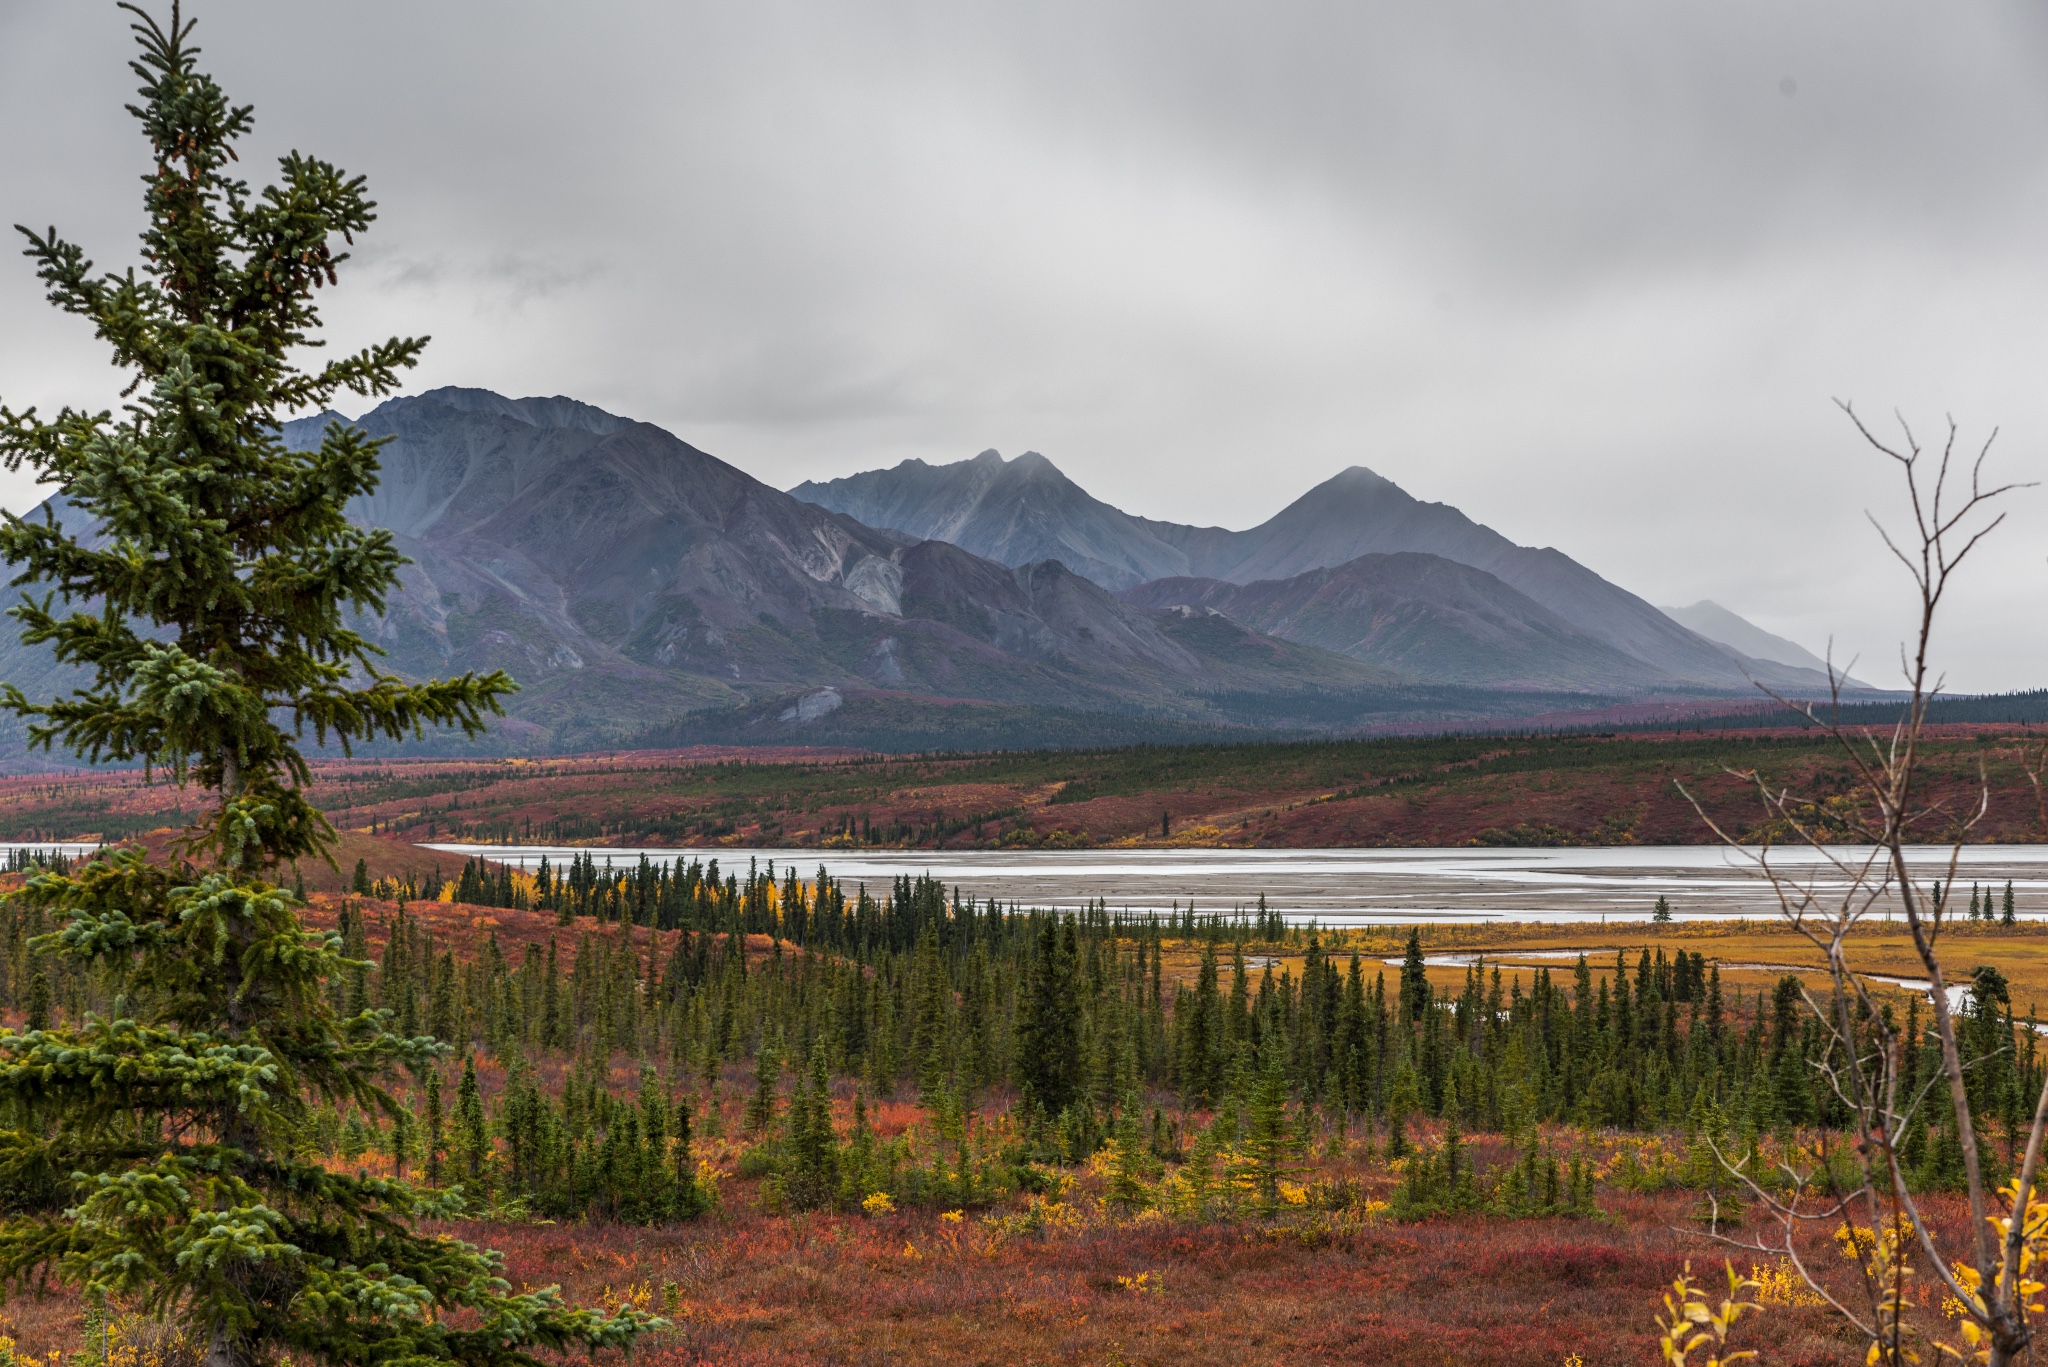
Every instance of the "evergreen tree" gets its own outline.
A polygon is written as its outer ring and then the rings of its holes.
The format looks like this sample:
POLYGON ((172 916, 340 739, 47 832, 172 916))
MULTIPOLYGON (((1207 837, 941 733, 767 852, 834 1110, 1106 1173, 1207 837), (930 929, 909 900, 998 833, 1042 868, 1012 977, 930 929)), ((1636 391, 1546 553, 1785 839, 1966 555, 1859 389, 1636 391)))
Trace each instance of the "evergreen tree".
POLYGON ((1140 1104, 1137 1095, 1133 1091, 1122 1098, 1110 1141, 1104 1198, 1110 1204, 1132 1211, 1148 1208, 1154 1201, 1154 1192, 1148 1181, 1157 1171, 1156 1152, 1165 1147, 1162 1118, 1156 1109, 1152 1117, 1152 1142, 1149 1146, 1139 1127, 1140 1104))
POLYGON ((687 1095, 677 1102, 674 1115, 675 1130, 671 1145, 671 1156, 676 1194, 675 1213, 684 1218, 700 1214, 711 1206, 710 1195, 699 1180, 692 1148, 693 1133, 691 1105, 687 1095))
POLYGON ((46 1031, 51 1023, 52 999, 51 987, 47 970, 43 964, 38 961, 31 974, 26 1005, 26 1027, 32 1033, 46 1031))
POLYGON ((1206 942, 1200 958, 1196 986, 1185 1015, 1181 1036, 1183 1091, 1189 1104, 1196 1106, 1208 1105, 1213 1098, 1220 1060, 1224 1055, 1221 1005, 1216 947, 1213 942, 1206 942))
POLYGON ((743 1119, 747 1128, 758 1133, 765 1132, 775 1118, 778 1100, 777 1091, 780 1079, 780 1062, 777 1050, 764 1039, 758 1049, 756 1059, 756 1084, 754 1094, 749 1098, 743 1119))
POLYGON ((439 1186, 442 1175, 441 1164, 446 1145, 444 1117, 439 1073, 437 1069, 429 1069, 426 1082, 426 1103, 427 1113, 424 1162, 427 1182, 431 1186, 439 1186))
POLYGON ((1261 1207, 1269 1211, 1278 1207, 1278 1183, 1291 1172, 1299 1144, 1286 1108, 1288 1088, 1277 1047, 1267 1051, 1267 1059, 1258 1076, 1248 1107, 1244 1146, 1261 1207))
POLYGON ((1427 980, 1424 958, 1420 943, 1419 929, 1413 927, 1406 946, 1401 974, 1401 1011, 1404 1019, 1413 1022, 1422 1018, 1431 999, 1431 988, 1427 980))
POLYGON ((792 1209, 809 1210, 829 1204, 835 1198, 839 1184, 837 1144, 832 1121, 830 1078, 822 1040, 812 1050, 808 1078, 801 1080, 788 1113, 782 1159, 781 1192, 784 1203, 792 1209))
POLYGON ((1075 970, 1072 922, 1048 915, 1040 922, 1030 969, 1031 976, 1018 1014, 1017 1041, 1020 1092, 1047 1118, 1056 1117, 1072 1103, 1080 1092, 1080 1014, 1075 970))
POLYGON ((1389 1158, 1399 1158, 1409 1152, 1410 1142, 1406 1133, 1406 1120, 1419 1108, 1421 1099, 1413 1070, 1404 1064, 1396 1076, 1387 1103, 1387 1135, 1386 1152, 1389 1158))
POLYGON ((389 1011, 337 1016, 324 987, 351 969, 335 936, 305 931, 279 866, 329 854, 334 833, 307 798, 303 734, 342 744, 452 724, 474 735, 513 685, 503 674, 410 685, 377 669, 375 647, 346 625, 348 612, 381 612, 402 562, 388 533, 351 527, 343 505, 377 486, 377 442, 337 422, 314 453, 287 452, 278 429, 290 412, 323 407, 337 392, 389 393, 424 342, 396 339, 304 372, 294 359, 318 342, 314 290, 336 280, 337 242, 367 229, 374 217, 361 180, 296 152, 281 158, 279 183, 259 192, 227 173, 235 144, 253 124, 197 66, 190 26, 174 3, 167 26, 137 8, 139 118, 152 150, 141 269, 97 276, 81 249, 51 233, 25 235, 52 304, 91 322, 131 381, 123 417, 65 409, 51 420, 0 406, 0 456, 56 488, 66 520, 5 517, 0 555, 42 593, 13 608, 26 642, 87 673, 88 686, 42 703, 7 684, 0 705, 27 721, 31 744, 166 769, 211 795, 170 864, 131 848, 35 876, 12 900, 67 923, 38 946, 123 987, 113 1014, 20 1033, 0 1030, 0 1277, 20 1286, 51 1275, 183 1320, 213 1367, 247 1367, 288 1354, 324 1362, 537 1364, 531 1350, 624 1345, 649 1322, 641 1314, 564 1310, 552 1291, 514 1293, 495 1277, 496 1256, 409 1225, 451 1207, 400 1182, 330 1172, 303 1150, 320 1099, 368 1115, 396 1111, 385 1083, 399 1067, 429 1067, 439 1046, 394 1033, 389 1011))
POLYGON ((485 1171, 492 1149, 488 1125, 475 1072, 473 1055, 466 1055, 462 1077, 458 1090, 454 1121, 454 1150, 458 1157, 461 1175, 473 1186, 480 1187, 484 1184, 485 1171))

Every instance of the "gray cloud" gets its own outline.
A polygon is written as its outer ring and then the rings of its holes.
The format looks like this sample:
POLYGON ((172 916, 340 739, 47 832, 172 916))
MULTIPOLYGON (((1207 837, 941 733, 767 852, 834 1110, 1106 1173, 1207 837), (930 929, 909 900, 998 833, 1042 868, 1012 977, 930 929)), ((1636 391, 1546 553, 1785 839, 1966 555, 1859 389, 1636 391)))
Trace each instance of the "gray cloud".
MULTIPOLYGON (((2002 469, 2032 479, 2048 436, 2048 265, 2048 30, 2036 6, 1816 3, 1054 4, 501 4, 200 0, 209 67, 259 114, 248 167, 295 145, 368 174, 384 215, 326 310, 338 346, 397 331, 436 336, 418 380, 577 396, 654 421, 777 484, 900 460, 1039 448, 1101 496, 1152 516, 1246 526, 1345 464, 1363 463, 1531 544, 1553 544, 1657 602, 1712 597, 1818 649, 1831 636, 1881 678, 1905 623, 1898 580, 1861 516, 1897 514, 1896 490, 1828 403, 1836 395, 1934 427, 1952 410, 1974 434, 2002 424, 2002 469)), ((143 154, 126 115, 125 26, 112 5, 16 0, 0 9, 0 222, 59 223, 109 266, 130 259, 143 154)), ((2024 687, 2048 678, 2043 496, 2025 498, 1956 603, 1944 647, 1961 687, 2024 687)), ((0 398, 17 403, 113 402, 113 377, 77 323, 42 308, 27 268, 0 265, 0 398)))

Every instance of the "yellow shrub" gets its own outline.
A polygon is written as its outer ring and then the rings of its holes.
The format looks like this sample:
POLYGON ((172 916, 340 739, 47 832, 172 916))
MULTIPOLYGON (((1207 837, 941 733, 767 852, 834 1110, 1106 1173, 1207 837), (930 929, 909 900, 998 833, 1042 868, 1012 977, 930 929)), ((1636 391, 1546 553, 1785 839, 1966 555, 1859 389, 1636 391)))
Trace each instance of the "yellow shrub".
POLYGON ((1755 1286, 1759 1303, 1800 1307, 1820 1306, 1826 1303, 1825 1299, 1811 1288, 1789 1260, 1783 1259, 1769 1269, 1752 1264, 1751 1279, 1755 1286))

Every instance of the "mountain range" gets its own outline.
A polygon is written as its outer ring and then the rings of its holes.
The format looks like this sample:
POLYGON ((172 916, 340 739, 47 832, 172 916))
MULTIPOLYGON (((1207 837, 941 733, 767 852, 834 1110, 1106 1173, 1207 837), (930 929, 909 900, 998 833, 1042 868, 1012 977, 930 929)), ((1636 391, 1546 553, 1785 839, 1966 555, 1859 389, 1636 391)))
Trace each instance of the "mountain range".
MULTIPOLYGON (((971 460, 936 466, 915 460, 830 481, 802 483, 790 492, 822 507, 914 537, 938 537, 1005 564, 1054 557, 1101 584, 1154 607, 1179 603, 1216 609, 1259 629, 1435 679, 1512 686, 1542 684, 1625 692, 1649 688, 1747 690, 1758 681, 1799 691, 1823 687, 1826 678, 1810 655, 1792 663, 1688 626, 1552 548, 1521 547, 1446 504, 1422 502, 1370 470, 1355 465, 1317 486, 1265 522, 1240 532, 1135 517, 1096 499, 1034 451, 1009 460, 987 450, 971 460), (1256 593, 1231 593, 1223 585, 1258 586, 1256 593)), ((1751 644, 1760 637, 1805 654, 1721 609, 1716 625, 1739 624, 1751 644)))
MULTIPOLYGON (((408 677, 504 667, 522 685, 489 748, 558 749, 701 740, 866 744, 884 748, 1190 738, 1246 726, 1355 730, 1386 722, 1524 715, 1651 694, 1717 696, 1747 692, 1751 676, 1802 689, 1819 676, 1721 646, 1552 550, 1521 549, 1445 505, 1421 503, 1367 470, 1347 470, 1258 528, 1237 532, 1137 519, 1088 496, 1040 455, 899 466, 783 493, 663 430, 564 397, 509 399, 485 390, 449 388, 387 401, 353 422, 386 441, 379 489, 349 505, 352 520, 389 528, 411 562, 382 616, 359 624, 408 677)), ((0 650, 0 677, 46 695, 77 680, 44 653, 14 644, 0 650)), ((337 413, 287 423, 286 445, 310 450, 337 413)))

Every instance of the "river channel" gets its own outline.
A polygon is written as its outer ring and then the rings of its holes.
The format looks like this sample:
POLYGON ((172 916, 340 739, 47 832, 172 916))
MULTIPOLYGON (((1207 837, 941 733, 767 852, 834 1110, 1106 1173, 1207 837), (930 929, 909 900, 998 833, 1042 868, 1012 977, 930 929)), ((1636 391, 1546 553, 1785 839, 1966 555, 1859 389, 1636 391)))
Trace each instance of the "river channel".
MULTIPOLYGON (((555 867, 584 852, 623 871, 644 856, 653 861, 718 859, 725 870, 773 862, 779 874, 793 864, 807 878, 822 864, 836 879, 881 893, 896 877, 929 874, 968 896, 1031 907, 1076 908, 1098 899, 1115 909, 1164 912, 1192 901, 1201 913, 1228 913, 1256 905, 1260 895, 1291 919, 1337 926, 1419 922, 1486 923, 1596 923, 1648 919, 1660 894, 1678 919, 1774 916, 1776 905, 1748 856, 1718 846, 1535 849, 1148 849, 1069 851, 988 851, 616 848, 435 844, 422 849, 445 858, 477 855, 531 869, 544 857, 555 867)), ((2048 845, 1982 845, 1963 849, 1956 880, 1999 888, 2011 880, 2021 917, 2048 918, 2048 845)), ((1827 896, 1839 896, 1849 880, 1812 850, 1773 850, 1772 865, 1827 896)), ((1947 848, 1914 851, 1922 878, 1946 874, 1947 848)), ((1847 861, 1868 858, 1868 851, 1840 850, 1847 861)))

